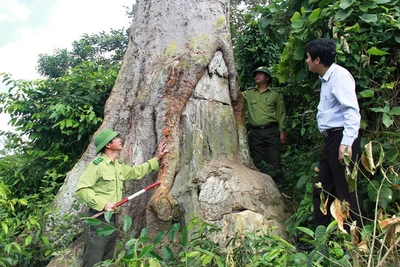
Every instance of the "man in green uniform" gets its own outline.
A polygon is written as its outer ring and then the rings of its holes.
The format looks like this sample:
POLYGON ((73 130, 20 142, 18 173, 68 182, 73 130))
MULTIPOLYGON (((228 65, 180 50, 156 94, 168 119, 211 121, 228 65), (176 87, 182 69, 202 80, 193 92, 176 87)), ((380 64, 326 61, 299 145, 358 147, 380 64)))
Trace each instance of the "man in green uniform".
MULTIPOLYGON (((102 152, 100 156, 88 164, 83 174, 77 183, 76 192, 79 197, 84 200, 89 208, 89 210, 85 215, 89 217, 101 211, 106 211, 115 210, 114 204, 122 199, 123 182, 129 180, 137 180, 142 178, 151 172, 160 170, 158 161, 169 151, 165 149, 164 141, 160 143, 157 149, 157 155, 143 164, 135 166, 130 166, 123 164, 116 158, 118 153, 122 148, 122 143, 118 133, 109 129, 104 129, 95 137, 94 141, 96 148, 96 154, 102 152)), ((96 229, 103 227, 106 222, 104 216, 97 218, 104 223, 97 226, 84 225, 84 267, 91 267, 98 262, 113 258, 116 244, 116 232, 107 236, 101 237, 96 234, 96 229)), ((109 223, 115 227, 116 220, 114 215, 109 223)))
POLYGON ((270 175, 279 187, 283 182, 283 177, 281 167, 281 162, 280 153, 282 146, 286 141, 286 113, 282 95, 269 86, 272 81, 272 75, 266 67, 258 67, 253 73, 257 87, 250 88, 243 92, 243 96, 246 104, 249 133, 248 137, 250 150, 255 166, 262 172, 270 175))

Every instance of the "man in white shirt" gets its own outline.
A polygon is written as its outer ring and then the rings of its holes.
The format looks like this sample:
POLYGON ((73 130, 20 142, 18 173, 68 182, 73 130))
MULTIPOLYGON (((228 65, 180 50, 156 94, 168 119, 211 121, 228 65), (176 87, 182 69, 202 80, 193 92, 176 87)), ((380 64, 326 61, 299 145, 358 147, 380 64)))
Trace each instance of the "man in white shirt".
POLYGON ((361 156, 360 141, 358 135, 361 117, 355 90, 355 82, 353 76, 344 68, 334 63, 336 53, 334 41, 320 38, 310 42, 306 45, 307 55, 307 62, 310 71, 318 74, 321 81, 320 101, 318 106, 317 121, 319 130, 324 136, 324 144, 317 181, 322 184, 325 194, 325 199, 328 199, 328 212, 325 216, 320 209, 321 200, 320 198, 321 188, 314 188, 313 203, 314 201, 314 222, 316 226, 321 225, 328 226, 331 221, 330 206, 336 196, 341 201, 347 201, 350 205, 350 215, 352 220, 356 221, 358 227, 362 227, 361 212, 361 198, 359 190, 350 193, 345 174, 345 165, 343 164, 344 154, 347 153, 355 161, 361 156))

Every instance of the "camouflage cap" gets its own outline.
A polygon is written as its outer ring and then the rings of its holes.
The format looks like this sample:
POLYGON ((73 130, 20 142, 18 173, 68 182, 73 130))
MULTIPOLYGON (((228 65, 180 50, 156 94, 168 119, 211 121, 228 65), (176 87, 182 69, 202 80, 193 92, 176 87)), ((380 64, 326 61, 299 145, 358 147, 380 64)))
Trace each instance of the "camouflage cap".
POLYGON ((119 132, 113 131, 109 129, 104 129, 98 133, 94 139, 94 143, 96 147, 96 154, 100 152, 109 142, 119 135, 119 132))
POLYGON ((264 73, 268 75, 272 78, 272 74, 270 72, 267 67, 263 66, 262 66, 260 67, 259 67, 255 70, 252 72, 253 76, 255 76, 257 72, 260 72, 264 73))

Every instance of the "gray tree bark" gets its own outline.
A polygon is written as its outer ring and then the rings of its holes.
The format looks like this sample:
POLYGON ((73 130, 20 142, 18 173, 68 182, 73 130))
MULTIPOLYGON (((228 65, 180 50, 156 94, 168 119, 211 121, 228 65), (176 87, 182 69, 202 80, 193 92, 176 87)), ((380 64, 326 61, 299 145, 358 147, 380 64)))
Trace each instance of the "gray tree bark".
MULTIPOLYGON (((229 235, 235 232, 275 226, 279 235, 285 236, 283 222, 285 218, 283 201, 271 177, 251 170, 251 161, 248 150, 243 107, 243 102, 238 97, 237 78, 230 36, 228 0, 170 0, 166 1, 138 0, 130 33, 130 42, 116 83, 106 104, 104 121, 100 129, 110 128, 120 132, 124 140, 124 146, 119 158, 127 164, 139 164, 154 156, 156 145, 163 139, 171 152, 163 158, 158 174, 150 175, 139 181, 126 183, 124 191, 126 197, 158 179, 162 182, 160 186, 123 206, 122 213, 132 217, 137 230, 147 227, 152 233, 169 228, 173 222, 187 223, 187 215, 194 213, 209 221, 221 226, 230 225, 235 227, 225 227, 222 235, 229 235), (246 227, 241 224, 240 220, 246 220, 246 227)), ((54 202, 60 215, 69 214, 77 217, 84 207, 80 205, 78 209, 73 208, 75 186, 86 165, 96 157, 93 141, 86 152, 68 175, 54 202)), ((65 256, 56 259, 48 266, 60 266, 66 264, 79 266, 80 245, 75 243, 69 257, 65 256)), ((78 219, 74 224, 73 232, 80 230, 80 223, 78 219)))

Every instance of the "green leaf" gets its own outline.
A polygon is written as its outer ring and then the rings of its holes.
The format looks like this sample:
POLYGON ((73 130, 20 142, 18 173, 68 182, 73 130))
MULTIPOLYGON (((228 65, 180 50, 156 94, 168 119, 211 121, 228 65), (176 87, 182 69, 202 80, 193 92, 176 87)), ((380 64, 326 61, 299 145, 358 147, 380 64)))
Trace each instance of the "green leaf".
POLYGON ((294 59, 297 60, 304 60, 305 50, 302 46, 298 46, 295 48, 294 55, 294 59))
POLYGON ((378 21, 378 18, 376 14, 363 14, 360 18, 366 22, 369 23, 374 23, 378 21))
POLYGON ((385 106, 382 108, 371 108, 372 111, 377 112, 388 113, 390 109, 390 105, 386 100, 385 102, 385 106))
POLYGON ((319 15, 320 17, 321 10, 322 9, 318 8, 314 10, 313 10, 309 17, 308 16, 308 20, 310 23, 308 24, 311 24, 315 22, 317 19, 318 21, 319 15))
POLYGON ((374 91, 369 89, 365 90, 364 90, 360 92, 360 95, 364 98, 370 98, 374 96, 374 91))
POLYGON ((376 4, 384 4, 392 2, 392 0, 376 0, 376 4))
POLYGON ((383 185, 379 194, 379 203, 383 209, 387 209, 385 208, 392 202, 393 198, 393 192, 391 188, 385 185, 384 186, 383 185))
POLYGON ((357 32, 357 34, 360 30, 360 25, 357 23, 356 23, 352 26, 347 27, 343 30, 346 32, 352 31, 353 32, 357 32))
POLYGON ((162 249, 164 257, 169 261, 175 261, 175 259, 172 251, 167 245, 166 247, 162 247, 164 248, 162 249))
POLYGON ((148 235, 148 229, 147 228, 143 228, 141 232, 140 237, 147 237, 148 235))
POLYGON ((304 233, 313 238, 314 238, 314 232, 311 230, 305 227, 296 227, 296 229, 304 233))
POLYGON ((143 258, 146 254, 150 253, 151 250, 152 252, 153 246, 154 245, 149 244, 151 245, 148 245, 142 248, 140 254, 139 253, 139 258, 143 258))
POLYGON ((1 222, 2 228, 2 229, 7 236, 8 234, 8 226, 5 222, 1 222))
POLYGON ((152 250, 147 253, 152 256, 150 257, 156 258, 158 261, 163 262, 164 262, 164 259, 162 257, 152 250))
POLYGON ((342 0, 339 5, 340 8, 342 9, 346 9, 350 7, 354 2, 354 0, 342 0))
POLYGON ((49 247, 50 243, 47 237, 43 236, 41 236, 42 241, 46 247, 49 247))
POLYGON ((299 29, 303 27, 304 23, 302 19, 302 17, 300 13, 299 12, 295 12, 290 20, 291 20, 292 24, 292 27, 295 29, 299 29))
POLYGON ((123 230, 125 233, 128 232, 129 228, 130 229, 132 225, 132 218, 129 216, 125 216, 123 220, 124 221, 123 230))
POLYGON ((71 127, 73 123, 73 120, 69 118, 65 120, 67 121, 65 123, 66 127, 71 127))
POLYGON ((161 233, 160 231, 154 239, 153 244, 155 245, 161 242, 165 237, 167 233, 167 231, 161 231, 161 233))
POLYGON ((377 181, 370 181, 372 182, 368 183, 367 188, 368 196, 371 201, 376 202, 377 200, 378 192, 380 185, 377 181))
POLYGON ((394 122, 391 118, 389 114, 385 113, 382 116, 382 121, 383 123, 387 128, 391 126, 391 124, 392 126, 394 122))
POLYGON ((13 246, 21 253, 22 252, 21 248, 19 244, 15 242, 10 243, 13 245, 11 246, 13 246))
POLYGON ((106 222, 110 223, 111 218, 112 218, 114 211, 112 210, 108 210, 110 211, 104 212, 104 217, 106 221, 106 222))
POLYGON ((339 21, 343 21, 344 20, 353 12, 353 8, 349 8, 345 10, 342 9, 337 12, 335 16, 335 19, 339 21))
POLYGON ((390 115, 394 116, 392 115, 399 116, 400 114, 400 107, 396 107, 394 108, 389 111, 389 115, 390 115))
POLYGON ((101 224, 101 221, 97 219, 89 217, 90 218, 85 218, 85 223, 86 223, 91 226, 96 226, 101 224))
POLYGON ((170 232, 170 241, 173 241, 174 239, 175 234, 179 231, 180 227, 180 224, 178 223, 176 223, 172 225, 170 232))
POLYGON ((187 227, 184 227, 182 231, 180 242, 180 243, 184 248, 187 244, 188 236, 188 231, 187 227))
POLYGON ((25 240, 25 246, 29 246, 31 244, 32 240, 32 236, 30 235, 29 234, 25 240))
POLYGON ((292 25, 292 28, 297 29, 302 29, 304 25, 304 21, 302 20, 297 20, 293 21, 291 25, 292 25))
POLYGON ((369 54, 377 56, 381 56, 386 55, 391 53, 386 52, 375 47, 373 47, 367 50, 368 55, 369 54))
POLYGON ((390 150, 386 152, 385 158, 392 161, 396 160, 396 159, 399 155, 399 153, 397 149, 390 149, 390 150))
POLYGON ((185 255, 189 258, 196 258, 200 256, 202 254, 198 251, 193 251, 188 253, 185 255))
POLYGON ((209 255, 207 255, 203 258, 202 262, 202 266, 207 266, 210 262, 211 264, 211 262, 213 258, 213 256, 209 255))
POLYGON ((97 235, 102 237, 110 235, 114 233, 116 229, 113 227, 109 225, 107 225, 98 229, 96 229, 96 233, 97 235))

